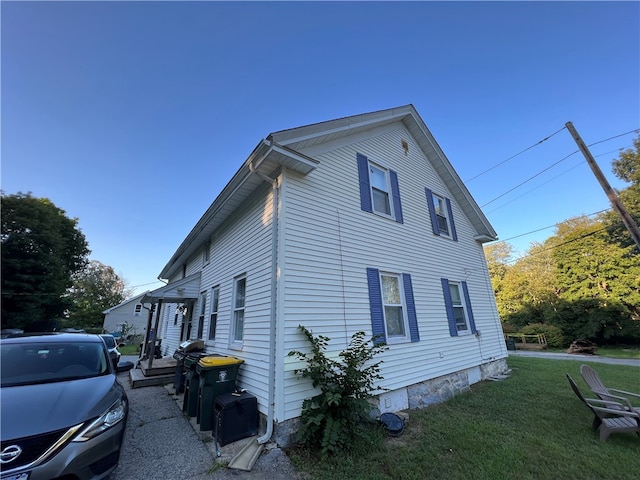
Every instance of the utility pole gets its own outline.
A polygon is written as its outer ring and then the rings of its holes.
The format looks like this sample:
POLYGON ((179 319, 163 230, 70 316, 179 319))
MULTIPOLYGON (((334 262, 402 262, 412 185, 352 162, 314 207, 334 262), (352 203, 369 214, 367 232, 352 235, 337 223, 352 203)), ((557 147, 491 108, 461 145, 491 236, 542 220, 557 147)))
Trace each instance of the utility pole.
POLYGON ((590 152, 571 122, 567 122, 566 126, 581 151, 585 157, 596 178, 602 187, 614 208, 620 216, 624 224, 630 233, 632 238, 640 250, 640 230, 637 225, 620 200, 613 189, 610 185, 590 152))

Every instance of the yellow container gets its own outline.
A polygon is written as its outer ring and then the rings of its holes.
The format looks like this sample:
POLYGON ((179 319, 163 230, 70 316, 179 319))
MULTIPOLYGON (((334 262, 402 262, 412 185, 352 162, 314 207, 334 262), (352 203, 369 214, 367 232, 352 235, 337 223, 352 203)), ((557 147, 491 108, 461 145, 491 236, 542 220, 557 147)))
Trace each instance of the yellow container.
POLYGON ((242 364, 244 360, 234 357, 214 356, 208 356, 200 359, 198 363, 202 367, 208 368, 215 367, 235 365, 242 364))

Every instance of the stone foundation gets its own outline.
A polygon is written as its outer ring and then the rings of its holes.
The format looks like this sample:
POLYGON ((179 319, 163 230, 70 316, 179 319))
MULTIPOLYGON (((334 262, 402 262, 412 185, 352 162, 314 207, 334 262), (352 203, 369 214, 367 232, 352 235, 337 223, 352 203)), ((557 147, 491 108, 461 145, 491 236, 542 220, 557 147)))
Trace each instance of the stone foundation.
MULTIPOLYGON (((469 390, 471 385, 487 378, 502 375, 509 370, 506 357, 486 363, 476 367, 456 372, 408 386, 408 387, 380 395, 372 400, 372 414, 374 418, 387 411, 393 411, 393 406, 407 404, 409 409, 425 408, 435 404, 445 402, 457 394, 469 390), (392 401, 387 400, 391 395, 392 401)), ((280 447, 288 447, 294 445, 297 441, 297 433, 300 422, 300 417, 284 421, 274 426, 274 431, 272 439, 280 447)))

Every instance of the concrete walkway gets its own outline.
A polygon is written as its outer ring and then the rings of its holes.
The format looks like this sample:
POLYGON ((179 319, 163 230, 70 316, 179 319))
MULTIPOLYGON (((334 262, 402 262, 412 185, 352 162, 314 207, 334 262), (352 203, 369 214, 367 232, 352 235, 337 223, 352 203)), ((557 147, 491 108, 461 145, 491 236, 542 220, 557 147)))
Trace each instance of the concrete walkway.
MULTIPOLYGON (((125 438, 119 465, 109 478, 113 480, 138 480, 143 479, 166 480, 186 479, 193 480, 295 480, 299 478, 288 458, 279 448, 266 448, 250 472, 230 469, 216 461, 215 446, 213 442, 203 441, 202 432, 195 430, 192 423, 183 413, 172 388, 161 386, 149 386, 132 389, 129 379, 129 372, 118 373, 118 380, 125 388, 129 399, 130 409, 125 438)), ((121 361, 135 361, 136 357, 123 356, 121 361)))
POLYGON ((590 355, 547 352, 517 350, 515 351, 508 351, 509 356, 520 356, 544 358, 552 359, 569 360, 610 364, 620 365, 624 365, 640 367, 640 359, 621 359, 604 357, 596 355, 590 355))

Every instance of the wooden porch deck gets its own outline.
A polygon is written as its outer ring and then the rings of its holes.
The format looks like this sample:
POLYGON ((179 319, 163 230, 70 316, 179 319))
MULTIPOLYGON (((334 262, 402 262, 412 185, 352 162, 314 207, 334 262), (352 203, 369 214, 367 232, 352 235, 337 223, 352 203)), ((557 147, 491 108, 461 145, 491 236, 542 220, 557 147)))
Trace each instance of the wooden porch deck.
POLYGON ((176 359, 170 358, 153 359, 152 368, 148 368, 149 360, 140 360, 138 368, 132 369, 129 372, 130 381, 132 388, 157 385, 163 385, 173 383, 175 375, 175 370, 177 363, 176 359))

